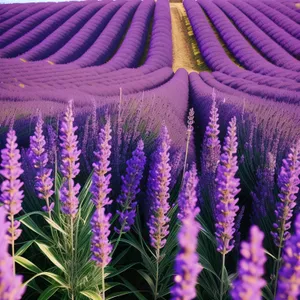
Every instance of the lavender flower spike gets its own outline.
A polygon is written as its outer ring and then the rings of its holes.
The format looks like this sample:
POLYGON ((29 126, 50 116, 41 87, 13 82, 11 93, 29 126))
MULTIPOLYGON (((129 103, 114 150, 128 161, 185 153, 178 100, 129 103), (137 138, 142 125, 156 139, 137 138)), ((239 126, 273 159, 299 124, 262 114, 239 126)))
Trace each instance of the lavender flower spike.
POLYGON ((0 200, 3 204, 11 223, 9 231, 10 239, 11 243, 19 237, 22 231, 19 228, 21 222, 14 220, 14 216, 19 213, 22 209, 23 191, 20 190, 23 185, 23 183, 18 179, 23 172, 21 165, 19 161, 21 157, 19 149, 17 149, 18 146, 16 142, 17 139, 15 131, 11 129, 8 133, 6 141, 6 146, 1 152, 1 158, 2 160, 1 165, 2 169, 0 173, 4 178, 4 180, 1 185, 1 195, 0 200))
POLYGON ((77 194, 79 193, 80 185, 78 184, 75 185, 74 179, 79 173, 79 163, 78 163, 80 152, 77 147, 78 141, 75 132, 77 128, 74 124, 74 120, 72 106, 72 101, 69 101, 69 103, 61 125, 60 132, 61 159, 62 160, 61 167, 61 171, 64 177, 64 182, 60 191, 60 197, 62 204, 61 209, 63 213, 71 215, 73 219, 76 215, 78 208, 78 201, 77 194))
POLYGON ((238 188, 240 183, 239 179, 235 177, 238 169, 237 158, 237 147, 238 145, 236 133, 236 119, 234 116, 231 120, 228 127, 220 163, 218 167, 216 181, 217 187, 216 198, 217 202, 216 209, 216 234, 218 247, 217 249, 221 254, 226 254, 233 249, 234 245, 233 235, 235 231, 234 226, 234 220, 239 207, 236 205, 238 201, 235 197, 240 191, 238 188))
POLYGON ((283 159, 282 165, 278 179, 278 184, 280 191, 279 195, 280 200, 277 204, 275 212, 277 218, 277 222, 273 225, 276 231, 272 233, 276 245, 280 248, 282 248, 285 240, 287 240, 290 236, 289 230, 291 226, 291 219, 293 215, 293 211, 295 206, 296 206, 297 194, 299 190, 300 178, 300 139, 295 147, 291 149, 286 159, 283 159))
POLYGON ((111 153, 111 149, 110 140, 112 139, 111 134, 111 126, 110 119, 109 116, 105 125, 101 130, 99 136, 99 148, 97 152, 94 152, 97 161, 93 164, 94 170, 92 181, 91 194, 92 192, 92 200, 95 206, 98 208, 111 204, 112 201, 108 198, 108 194, 109 194, 111 190, 109 187, 111 177, 109 164, 110 164, 109 160, 111 153))
MULTIPOLYGON (((143 175, 143 172, 146 161, 146 157, 144 153, 144 144, 142 140, 140 140, 135 150, 132 154, 132 158, 127 161, 126 175, 122 177, 122 182, 121 193, 117 200, 121 207, 121 210, 116 212, 119 214, 119 222, 121 227, 121 231, 125 232, 129 231, 134 222, 136 211, 137 202, 135 200, 136 196, 139 192, 139 185, 143 175)), ((115 228, 116 232, 120 233, 119 229, 115 228)))
POLYGON ((264 265, 266 261, 266 256, 264 252, 263 244, 264 234, 260 231, 258 227, 254 225, 250 230, 250 242, 242 242, 241 245, 241 251, 240 251, 242 258, 239 263, 239 269, 238 273, 239 277, 233 284, 233 288, 231 293, 233 300, 261 300, 261 290, 266 284, 265 280, 262 278, 264 274, 264 265))
POLYGON ((198 181, 196 165, 194 164, 193 164, 190 171, 187 171, 184 176, 183 186, 179 195, 178 199, 178 203, 179 209, 178 218, 182 221, 186 216, 189 212, 193 212, 196 216, 200 211, 201 210, 197 207, 196 209, 197 199, 197 189, 198 181))
POLYGON ((200 228, 200 224, 195 221, 195 214, 191 207, 182 221, 182 225, 178 235, 178 239, 180 251, 176 258, 175 263, 175 275, 174 279, 175 283, 171 290, 171 300, 190 300, 196 298, 196 287, 198 274, 202 271, 203 267, 199 264, 197 251, 198 235, 200 228))
POLYGON ((8 251, 8 245, 6 236, 9 225, 5 220, 6 218, 6 213, 4 208, 0 206, 0 242, 1 240, 0 247, 0 300, 20 300, 25 290, 25 286, 22 285, 22 276, 15 276, 13 273, 13 260, 8 251))
POLYGON ((169 219, 167 215, 170 207, 168 201, 169 197, 170 171, 169 158, 170 140, 167 127, 163 125, 158 142, 158 148, 154 154, 148 180, 148 198, 151 204, 151 216, 148 223, 150 234, 151 245, 157 250, 163 248, 166 242, 166 236, 168 235, 169 224, 168 226, 169 219))
POLYGON ((278 289, 276 297, 276 300, 297 300, 300 294, 300 214, 298 214, 295 221, 295 233, 286 243, 283 253, 283 264, 279 272, 279 280, 278 289))
POLYGON ((218 109, 216 106, 215 95, 213 92, 213 99, 208 126, 206 128, 203 145, 202 156, 201 160, 202 164, 201 168, 202 178, 205 182, 210 182, 213 175, 213 181, 216 172, 220 157, 220 152, 221 148, 220 143, 218 136, 220 134, 218 121, 219 119, 218 109))
POLYGON ((46 144, 45 138, 43 134, 43 120, 40 114, 35 128, 34 135, 30 139, 30 157, 33 165, 37 172, 35 179, 36 180, 35 185, 36 190, 38 193, 38 197, 46 202, 46 206, 43 207, 43 210, 51 212, 54 206, 54 203, 50 204, 49 199, 54 193, 52 189, 53 185, 53 180, 51 177, 52 170, 47 168, 46 168, 48 161, 48 155, 44 148, 46 144))
POLYGON ((92 256, 92 260, 96 261, 97 266, 104 268, 108 265, 111 260, 110 254, 112 250, 112 246, 110 243, 108 238, 110 233, 109 229, 110 225, 109 220, 112 214, 105 215, 105 207, 97 208, 91 220, 92 234, 91 246, 91 250, 93 254, 92 256))

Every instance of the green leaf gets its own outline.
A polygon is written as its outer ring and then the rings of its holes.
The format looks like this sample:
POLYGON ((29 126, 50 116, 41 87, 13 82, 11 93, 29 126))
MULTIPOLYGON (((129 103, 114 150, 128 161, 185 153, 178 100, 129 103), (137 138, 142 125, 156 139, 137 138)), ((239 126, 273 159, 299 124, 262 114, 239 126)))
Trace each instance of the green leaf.
POLYGON ((17 263, 28 270, 33 271, 31 272, 38 273, 43 271, 33 263, 27 259, 23 257, 19 256, 15 256, 14 258, 16 263, 17 263))
POLYGON ((45 234, 42 230, 41 231, 39 227, 29 216, 29 214, 27 214, 19 218, 19 221, 27 227, 45 239, 50 242, 52 242, 51 238, 45 234))
POLYGON ((34 243, 34 240, 29 240, 31 241, 26 242, 23 246, 19 248, 17 252, 15 254, 16 256, 20 256, 25 253, 28 248, 34 243))
POLYGON ((62 288, 69 289, 69 287, 68 285, 62 277, 56 274, 49 272, 42 272, 40 273, 35 275, 23 284, 26 285, 33 280, 38 277, 43 276, 53 279, 55 282, 59 283, 62 288))
POLYGON ((147 298, 145 297, 138 291, 136 289, 131 283, 121 276, 119 276, 124 283, 124 286, 130 290, 137 298, 137 299, 142 300, 147 300, 147 298))
POLYGON ((123 267, 119 269, 114 269, 114 267, 112 272, 110 272, 108 267, 107 270, 109 273, 106 278, 109 278, 114 277, 124 272, 129 269, 130 269, 134 266, 138 264, 138 262, 134 263, 131 263, 133 264, 126 265, 123 267))
POLYGON ((62 234, 67 235, 67 233, 53 220, 46 216, 44 216, 45 219, 50 226, 55 229, 62 233, 62 234))
POLYGON ((277 258, 269 252, 266 250, 264 250, 264 251, 267 255, 271 257, 275 260, 277 260, 277 258))
POLYGON ((82 291, 79 293, 85 296, 90 299, 95 300, 102 300, 102 298, 97 292, 89 290, 85 290, 87 291, 82 291))
POLYGON ((106 297, 107 300, 123 296, 133 293, 130 291, 123 291, 121 292, 117 292, 110 295, 106 297))
POLYGON ((43 293, 39 296, 38 300, 47 300, 57 292, 60 288, 60 286, 58 285, 52 285, 50 286, 42 292, 43 293))
POLYGON ((139 274, 143 277, 148 284, 151 289, 153 293, 154 295, 155 293, 155 285, 151 277, 145 272, 141 270, 137 270, 139 274))
POLYGON ((59 260, 58 255, 54 252, 53 248, 52 248, 45 244, 41 242, 36 241, 35 243, 36 243, 41 250, 45 255, 47 257, 51 260, 53 264, 54 264, 61 270, 65 273, 66 273, 66 269, 65 268, 59 260))

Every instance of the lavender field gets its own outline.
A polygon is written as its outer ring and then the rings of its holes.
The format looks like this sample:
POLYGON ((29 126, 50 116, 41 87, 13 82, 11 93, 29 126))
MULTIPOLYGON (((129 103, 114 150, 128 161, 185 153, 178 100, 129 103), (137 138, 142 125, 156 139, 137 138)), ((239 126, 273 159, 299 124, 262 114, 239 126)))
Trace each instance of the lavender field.
POLYGON ((152 0, 88 0, 84 1, 0 4, 0 300, 40 300, 53 299, 72 300, 147 299, 162 300, 296 300, 300 298, 300 3, 296 0, 186 0, 182 1, 152 0))

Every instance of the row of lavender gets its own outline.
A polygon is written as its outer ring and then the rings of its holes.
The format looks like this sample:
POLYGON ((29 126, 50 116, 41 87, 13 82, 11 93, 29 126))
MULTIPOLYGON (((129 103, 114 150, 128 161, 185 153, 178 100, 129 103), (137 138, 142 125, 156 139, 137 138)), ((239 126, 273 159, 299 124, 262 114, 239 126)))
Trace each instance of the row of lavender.
MULTIPOLYGON (((71 95, 78 90, 78 98, 84 95, 103 96, 110 96, 117 95, 121 86, 125 94, 130 94, 155 88, 167 82, 173 75, 172 68, 172 46, 170 13, 168 2, 163 0, 156 2, 148 0, 143 2, 137 1, 72 3, 64 6, 57 4, 58 10, 51 18, 46 13, 47 9, 52 9, 57 6, 51 5, 38 12, 46 14, 45 20, 37 24, 27 33, 23 35, 24 22, 29 22, 35 15, 29 16, 4 33, 0 39, 0 43, 9 40, 10 34, 14 35, 14 30, 21 30, 19 38, 2 49, 2 53, 10 53, 11 49, 16 49, 20 55, 25 48, 27 52, 17 58, 1 59, 1 99, 50 99, 58 94, 63 98, 67 93, 71 95), (149 33, 150 39, 148 46, 147 39, 149 33), (154 25, 149 26, 152 20, 154 25), (62 17, 62 13, 67 16, 62 17)), ((30 5, 28 10, 33 9, 30 5)))
MULTIPOLYGON (((299 90, 299 74, 298 47, 299 42, 296 35, 292 37, 291 32, 285 31, 285 27, 277 24, 267 15, 263 18, 269 18, 267 23, 259 20, 262 14, 256 6, 257 1, 252 1, 248 4, 237 0, 231 1, 217 1, 212 2, 188 0, 184 2, 199 48, 207 65, 212 69, 212 73, 201 72, 200 77, 204 82, 210 84, 214 81, 216 88, 223 92, 228 91, 233 94, 248 94, 259 97, 299 104, 300 99, 299 90), (210 20, 226 46, 240 65, 236 65, 228 56, 213 30, 209 22, 210 20), (246 16, 244 11, 249 9, 250 16, 246 16)), ((296 33, 299 26, 296 22, 290 20, 296 33)), ((275 11, 274 15, 280 14, 285 21, 283 13, 275 11)), ((268 9, 262 11, 267 13, 268 9)))
MULTIPOLYGON (((23 166, 21 165, 16 133, 10 128, 7 134, 5 147, 1 150, 1 203, 0 213, 1 229, 1 259, 4 272, 0 272, 2 288, 0 292, 1 299, 20 299, 27 287, 26 299, 39 297, 46 300, 53 296, 58 299, 108 299, 128 296, 144 300, 149 296, 154 299, 164 299, 169 296, 173 299, 225 299, 229 292, 234 300, 261 299, 287 299, 296 300, 300 294, 299 269, 300 242, 299 217, 295 218, 295 229, 291 232, 291 223, 297 212, 296 202, 300 181, 300 140, 296 143, 282 163, 278 177, 278 193, 274 187, 274 178, 271 186, 275 210, 270 227, 260 224, 251 226, 249 242, 242 242, 240 250, 241 258, 236 273, 236 261, 232 270, 225 267, 233 264, 230 254, 239 250, 242 218, 245 211, 238 198, 241 188, 239 176, 241 160, 241 146, 238 142, 239 126, 243 127, 244 116, 233 117, 228 124, 222 150, 219 138, 219 113, 216 104, 216 95, 214 94, 202 147, 200 175, 198 179, 196 164, 191 164, 190 170, 185 172, 183 178, 179 177, 174 189, 174 179, 171 175, 178 163, 170 157, 171 143, 167 127, 162 126, 150 163, 146 162, 143 140, 139 140, 129 160, 119 190, 113 185, 112 154, 115 148, 111 117, 106 113, 94 154, 93 173, 86 179, 80 181, 80 155, 77 128, 74 124, 73 106, 70 102, 60 124, 58 140, 54 145, 55 149, 50 148, 44 135, 44 122, 39 114, 28 152, 22 151, 23 166), (30 168, 25 168, 24 183, 36 191, 30 194, 25 188, 25 197, 20 177, 24 171, 24 159, 29 162, 30 168), (16 275, 16 269, 20 266, 30 272, 22 286, 22 276, 16 275), (41 210, 35 211, 28 210, 30 202, 34 202, 41 210), (47 256, 47 263, 42 265, 40 255, 47 256), (35 279, 39 277, 45 278, 45 286, 35 279), (139 287, 146 283, 148 287, 141 292, 139 287), (54 153, 54 164, 48 159, 54 153), (197 198, 198 184, 201 196, 197 198), (132 276, 130 272, 137 272, 138 276, 132 276), (8 242, 11 246, 10 255, 8 251, 8 242), (27 180, 35 175, 33 182, 27 180), (22 239, 21 245, 16 243, 22 239)), ((265 209, 270 209, 270 203, 263 203, 264 197, 253 190, 261 205, 260 210, 253 211, 252 222, 257 223, 265 209)), ((188 137, 192 134, 194 111, 190 110, 188 121, 188 137)), ((178 168, 186 169, 185 163, 178 168)))

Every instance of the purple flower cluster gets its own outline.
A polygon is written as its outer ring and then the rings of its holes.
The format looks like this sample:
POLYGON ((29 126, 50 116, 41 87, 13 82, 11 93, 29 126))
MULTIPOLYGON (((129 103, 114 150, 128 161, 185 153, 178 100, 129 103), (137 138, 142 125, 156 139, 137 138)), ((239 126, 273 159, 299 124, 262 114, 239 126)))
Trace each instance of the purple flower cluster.
MULTIPOLYGON (((122 177, 122 182, 121 193, 117 200, 121 207, 121 210, 117 210, 119 217, 119 221, 120 227, 121 225, 121 231, 125 232, 129 231, 134 222, 136 211, 137 202, 135 200, 136 196, 139 192, 139 185, 143 175, 143 171, 145 166, 146 161, 146 157, 144 153, 144 144, 141 139, 138 143, 136 150, 132 154, 132 158, 127 161, 126 175, 122 177)), ((120 233, 120 229, 114 228, 119 233, 120 233)))
POLYGON ((183 187, 182 188, 179 195, 178 200, 178 204, 179 210, 178 217, 181 221, 185 219, 187 215, 191 212, 195 215, 194 216, 198 214, 200 210, 197 206, 196 208, 197 202, 197 186, 199 181, 198 179, 196 166, 197 165, 193 164, 190 171, 187 171, 184 175, 183 187))
POLYGON ((21 299, 23 294, 25 290, 25 286, 22 285, 22 276, 17 276, 13 274, 13 261, 12 257, 8 254, 7 231, 10 225, 6 221, 6 212, 4 208, 0 206, 0 239, 1 243, 0 244, 0 300, 17 300, 21 299))
POLYGON ((77 145, 78 144, 76 132, 77 128, 73 123, 74 123, 73 111, 72 107, 73 103, 70 100, 61 125, 60 131, 61 161, 62 159, 61 167, 61 171, 63 175, 64 182, 61 188, 60 193, 60 197, 62 204, 61 209, 63 213, 71 215, 73 219, 76 215, 78 208, 78 200, 77 195, 80 189, 80 185, 74 183, 74 178, 80 173, 78 159, 79 161, 80 150, 78 150, 77 145))
POLYGON ((235 230, 234 226, 236 214, 239 208, 237 205, 238 199, 235 198, 240 190, 238 189, 240 182, 238 178, 235 178, 238 168, 237 159, 237 147, 238 145, 236 133, 236 118, 234 117, 230 121, 226 136, 220 163, 218 167, 216 180, 217 186, 217 191, 216 196, 217 200, 216 211, 216 234, 218 246, 217 249, 220 253, 225 254, 229 252, 233 249, 234 245, 233 237, 235 230))
POLYGON ((110 221, 111 214, 105 214, 105 207, 98 207, 95 211, 91 220, 92 235, 91 244, 92 260, 96 261, 97 266, 104 268, 108 265, 111 260, 110 254, 112 250, 112 246, 109 241, 110 229, 109 231, 110 224, 109 219, 110 221))
POLYGON ((295 232, 292 236, 286 243, 283 253, 283 264, 279 272, 279 280, 278 289, 276 297, 276 300, 295 300, 299 299, 300 291, 300 214, 298 214, 295 221, 295 232))
POLYGON ((169 219, 167 215, 170 207, 168 201, 169 197, 170 171, 169 158, 170 140, 167 127, 163 125, 158 141, 158 146, 156 151, 153 156, 148 181, 148 196, 151 206, 151 215, 148 223, 150 234, 151 245, 157 250, 163 248, 166 242, 166 237, 169 232, 169 224, 168 226, 169 219))
POLYGON ((110 119, 109 117, 105 125, 101 130, 99 136, 99 148, 97 152, 94 152, 96 159, 97 160, 93 163, 94 171, 92 178, 92 183, 91 190, 92 196, 93 194, 92 200, 94 204, 97 208, 104 207, 112 202, 108 197, 111 190, 109 187, 111 176, 110 172, 111 168, 109 167, 110 163, 109 159, 111 154, 111 149, 110 140, 112 139, 111 134, 111 126, 110 119))
POLYGON ((44 148, 46 144, 45 138, 43 134, 43 120, 40 114, 35 128, 34 135, 30 139, 30 157, 33 165, 37 172, 35 179, 35 188, 38 193, 38 197, 46 202, 46 206, 42 207, 44 211, 51 212, 54 206, 54 201, 50 205, 49 199, 54 193, 52 189, 53 187, 53 180, 51 177, 52 170, 47 168, 48 159, 48 155, 44 148))
POLYGON ((273 235, 275 243, 279 248, 283 247, 283 242, 290 237, 290 233, 288 231, 291 226, 291 219, 293 215, 293 211, 295 206, 296 206, 297 194, 299 190, 300 178, 300 140, 293 149, 292 147, 290 151, 287 158, 283 160, 282 165, 278 179, 278 184, 280 191, 279 195, 280 200, 277 204, 275 212, 277 218, 277 222, 273 224, 275 232, 270 233, 273 235))
POLYGON ((1 150, 1 157, 2 161, 1 164, 2 170, 0 170, 0 174, 5 178, 1 185, 1 195, 0 199, 3 204, 8 216, 9 220, 12 222, 8 231, 11 243, 19 237, 21 233, 21 229, 18 229, 20 225, 20 221, 14 220, 14 216, 19 213, 22 209, 23 191, 19 189, 24 185, 19 179, 19 178, 23 171, 21 167, 20 158, 21 158, 17 143, 17 139, 15 131, 11 129, 7 134, 6 143, 6 147, 1 150))
POLYGON ((261 290, 266 284, 265 280, 262 278, 264 274, 264 265, 266 261, 266 256, 264 252, 263 244, 264 234, 260 231, 258 227, 254 225, 250 230, 250 242, 242 242, 240 251, 242 258, 239 263, 239 268, 238 272, 239 278, 234 281, 233 286, 231 293, 233 300, 239 300, 241 299, 246 300, 261 300, 261 290))
POLYGON ((178 235, 178 240, 180 251, 176 258, 175 263, 175 274, 174 281, 175 283, 171 290, 171 300, 180 300, 182 299, 189 300, 196 298, 196 289, 197 279, 199 274, 203 269, 198 260, 199 258, 197 253, 198 235, 200 229, 200 225, 195 219, 195 214, 194 210, 190 207, 184 219, 182 219, 182 225, 178 235))

